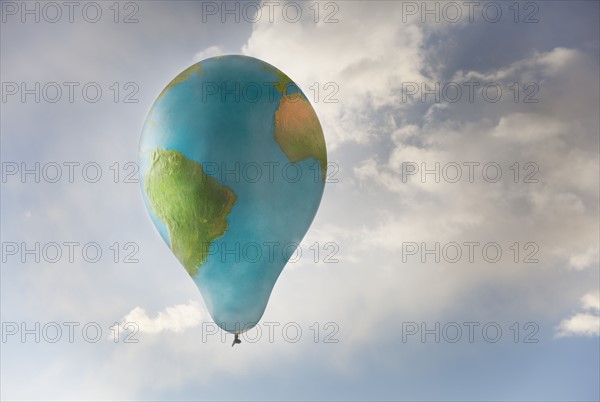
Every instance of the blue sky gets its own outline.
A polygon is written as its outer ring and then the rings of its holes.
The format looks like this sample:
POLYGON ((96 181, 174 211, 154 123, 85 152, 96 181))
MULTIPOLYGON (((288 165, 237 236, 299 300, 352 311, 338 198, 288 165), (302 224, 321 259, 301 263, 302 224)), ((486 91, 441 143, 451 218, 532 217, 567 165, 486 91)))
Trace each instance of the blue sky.
POLYGON ((422 21, 422 2, 301 2, 302 18, 292 23, 294 7, 278 1, 270 22, 267 5, 255 23, 220 15, 222 2, 120 2, 117 24, 111 2, 97 2, 103 14, 93 24, 95 6, 83 1, 70 21, 64 4, 57 22, 51 24, 55 10, 39 2, 40 22, 27 13, 21 22, 22 3, 3 1, 0 34, 2 192, 1 197, 1 398, 8 400, 331 400, 599 400, 599 214, 599 3, 594 1, 520 2, 516 22, 514 2, 480 2, 470 22, 465 4, 456 22, 449 2, 427 2, 440 10, 439 23, 430 15, 422 21), (287 266, 275 287, 263 319, 260 341, 230 348, 231 337, 210 334, 210 316, 196 287, 156 232, 143 206, 139 185, 123 180, 136 161, 139 137, 146 114, 163 87, 178 73, 196 61, 219 54, 243 54, 263 59, 287 73, 309 96, 324 129, 329 159, 338 166, 337 183, 327 183, 319 211, 301 246, 303 258, 287 266), (40 342, 15 330, 13 323, 32 328, 58 322, 63 332, 56 344, 40 329, 40 342), (20 83, 29 88, 57 83, 64 95, 55 103, 47 101, 55 92, 26 95, 21 101, 20 83), (82 258, 81 246, 93 242, 103 251, 99 262, 91 263, 82 258), (482 245, 494 243, 503 251, 497 262, 488 262, 481 253, 482 245), (86 182, 80 168, 93 163, 103 170, 98 182, 86 182), (98 325, 104 333, 96 343, 85 339, 80 330, 86 324, 98 325), (41 250, 51 242, 62 244, 62 257, 53 264, 41 250), (103 91, 97 103, 88 102, 80 91, 87 83, 103 91), (23 242, 30 248, 40 243, 40 263, 20 256, 23 242), (439 102, 410 90, 444 87, 439 102), (292 343, 281 330, 286 324, 303 330, 298 342, 292 343), (126 322, 137 324, 136 343, 123 342, 126 322), (480 91, 485 86, 502 89, 502 96, 494 103, 480 91), (324 262, 328 241, 337 244, 336 263, 324 262), (62 177, 54 184, 43 178, 53 172, 53 162, 62 167, 62 177), (30 174, 21 179, 21 167, 32 169, 40 162, 40 183, 30 174), (440 163, 439 183, 431 174, 421 177, 422 167, 432 170, 440 163), (438 245, 441 261, 419 251, 438 245), (71 343, 64 322, 79 322, 71 343), (473 102, 468 99, 465 83, 478 84, 473 102), (65 242, 80 243, 70 263, 65 242), (120 322, 120 342, 114 342, 110 326, 120 322), (463 257, 454 263, 450 253, 458 243, 463 257), (480 243, 470 263, 466 244, 480 243), (455 184, 449 178, 457 164, 463 172, 455 184), (71 103, 65 82, 78 83, 71 103), (309 248, 317 241, 321 251, 316 263, 309 248), (498 165, 503 171, 497 182, 487 181, 498 165), (73 182, 68 182, 68 163, 76 163, 73 182), (267 323, 276 323, 273 342, 269 342, 267 323), (124 256, 133 250, 137 263, 124 263, 124 256), (471 343, 465 323, 476 323, 471 343), (459 340, 451 343, 456 325, 463 331, 459 340), (421 339, 421 324, 435 332, 421 339), (457 85, 463 96, 450 102, 457 85), (469 163, 475 169, 472 182, 467 178, 469 163), (324 342, 332 330, 337 343, 324 342), (114 262, 114 243, 121 251, 114 262), (131 13, 137 22, 122 21, 131 13), (503 332, 493 343, 496 327, 503 332), (530 253, 537 262, 523 262, 530 253), (314 322, 320 329, 315 343, 314 322), (494 10, 503 11, 494 23, 494 10), (514 243, 520 252, 515 263, 514 243), (120 175, 115 184, 115 162, 120 175), (217 14, 206 13, 216 4, 217 14))

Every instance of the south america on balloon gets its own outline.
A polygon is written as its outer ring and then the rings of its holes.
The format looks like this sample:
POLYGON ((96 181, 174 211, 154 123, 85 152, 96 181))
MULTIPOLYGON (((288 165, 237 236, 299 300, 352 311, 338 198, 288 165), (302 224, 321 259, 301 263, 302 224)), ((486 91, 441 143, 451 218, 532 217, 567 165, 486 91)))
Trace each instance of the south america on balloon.
POLYGON ((206 59, 189 67, 172 80, 159 95, 149 112, 143 128, 139 151, 140 181, 147 210, 160 235, 196 284, 215 323, 224 330, 235 335, 234 344, 239 343, 238 335, 254 327, 261 319, 275 283, 307 231, 318 209, 323 193, 327 168, 326 146, 320 122, 307 97, 287 75, 268 63, 252 57, 231 55, 206 59))

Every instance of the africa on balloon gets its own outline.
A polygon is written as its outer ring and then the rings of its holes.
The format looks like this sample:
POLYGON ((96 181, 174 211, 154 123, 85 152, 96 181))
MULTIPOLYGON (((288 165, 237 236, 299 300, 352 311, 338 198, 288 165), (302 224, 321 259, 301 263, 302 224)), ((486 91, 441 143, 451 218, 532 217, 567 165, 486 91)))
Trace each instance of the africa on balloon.
POLYGON ((145 121, 140 143, 140 179, 144 201, 151 219, 165 242, 196 284, 215 323, 224 330, 235 335, 234 345, 240 342, 239 335, 255 326, 261 319, 276 281, 310 226, 321 201, 327 169, 327 156, 324 136, 317 116, 308 99, 288 76, 273 66, 256 58, 230 55, 206 59, 189 67, 172 80, 158 96, 145 121))

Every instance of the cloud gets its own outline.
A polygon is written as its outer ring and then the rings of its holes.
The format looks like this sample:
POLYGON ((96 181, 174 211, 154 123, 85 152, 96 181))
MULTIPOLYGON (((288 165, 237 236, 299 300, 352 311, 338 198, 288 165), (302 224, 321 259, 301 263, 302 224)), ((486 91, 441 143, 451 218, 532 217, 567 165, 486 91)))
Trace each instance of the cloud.
POLYGON ((575 314, 569 318, 561 321, 556 331, 556 337, 583 336, 600 336, 600 292, 596 291, 597 292, 591 292, 583 296, 580 302, 581 308, 585 312, 580 312, 575 314))
POLYGON ((585 310, 600 312, 600 292, 597 292, 593 293, 593 292, 585 295, 581 300, 581 307, 585 310))
POLYGON ((599 252, 598 247, 591 247, 581 253, 575 254, 569 258, 569 267, 570 267, 576 270, 581 270, 590 267, 597 266, 599 261, 599 252))
POLYGON ((402 20, 402 10, 399 5, 381 4, 362 2, 341 5, 338 23, 314 23, 312 19, 311 3, 303 3, 305 18, 296 23, 286 22, 279 13, 274 24, 265 19, 254 25, 252 34, 242 49, 243 54, 260 58, 278 67, 296 81, 311 100, 318 114, 326 136, 328 148, 333 149, 347 142, 364 144, 378 135, 376 109, 395 103, 400 96, 396 89, 400 81, 423 81, 425 65, 423 47, 425 39, 425 26, 413 22, 397 23, 402 20))
POLYGON ((367 228, 365 236, 370 242, 387 247, 401 247, 398 238, 420 239, 463 236, 478 238, 489 237, 492 226, 495 238, 513 242, 526 238, 537 241, 545 255, 544 266, 550 269, 562 266, 580 270, 593 266, 598 260, 597 233, 597 131, 598 117, 595 111, 599 100, 588 95, 598 90, 597 64, 579 50, 557 48, 545 53, 534 53, 529 57, 485 73, 474 71, 456 73, 452 81, 493 81, 507 86, 514 82, 525 82, 532 79, 540 83, 540 103, 530 105, 518 104, 510 97, 497 103, 467 102, 440 105, 431 103, 419 124, 402 124, 402 118, 397 118, 391 134, 391 146, 387 158, 370 155, 352 169, 363 191, 387 191, 389 195, 399 201, 388 205, 389 219, 367 228), (497 163, 502 169, 501 181, 494 184, 484 179, 481 167, 489 162, 497 163), (455 183, 445 179, 443 167, 449 164, 458 164, 462 171, 461 182, 455 183), (473 184, 468 182, 470 174, 464 162, 478 162, 473 184), (553 83, 572 80, 572 71, 579 71, 578 80, 565 87, 553 83), (408 163, 420 170, 415 174, 407 174, 408 163), (514 176, 515 162, 519 163, 520 176, 514 176), (426 169, 437 170, 437 180, 434 174, 424 175, 426 169), (591 90, 582 93, 581 88, 586 86, 591 90), (405 211, 398 211, 398 203, 403 207, 405 211))
POLYGON ((219 46, 211 46, 195 54, 193 58, 194 63, 198 62, 211 57, 223 55, 224 53, 223 49, 219 46))
POLYGON ((153 318, 149 317, 145 310, 140 307, 136 307, 123 317, 120 324, 123 329, 129 323, 133 323, 138 326, 140 332, 153 334, 167 331, 176 332, 180 332, 188 328, 192 328, 198 326, 206 316, 205 311, 198 302, 192 301, 186 304, 180 304, 168 307, 161 311, 153 318))

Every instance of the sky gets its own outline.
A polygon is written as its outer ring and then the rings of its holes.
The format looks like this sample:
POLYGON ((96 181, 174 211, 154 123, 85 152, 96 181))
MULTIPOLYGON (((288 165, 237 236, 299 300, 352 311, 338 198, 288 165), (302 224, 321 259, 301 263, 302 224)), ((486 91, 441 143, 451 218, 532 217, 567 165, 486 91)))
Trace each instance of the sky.
POLYGON ((2 1, 0 30, 1 132, 1 308, 0 398, 8 400, 600 400, 599 168, 600 92, 600 9, 598 1, 461 2, 359 1, 304 2, 81 1, 76 4, 2 1), (258 329, 248 332, 241 345, 231 348, 232 336, 218 332, 195 284, 163 242, 145 210, 137 177, 138 144, 144 120, 158 94, 178 73, 199 60, 225 54, 242 54, 262 59, 288 74, 309 97, 322 125, 332 168, 318 212, 299 249, 303 254, 280 275, 258 329))

